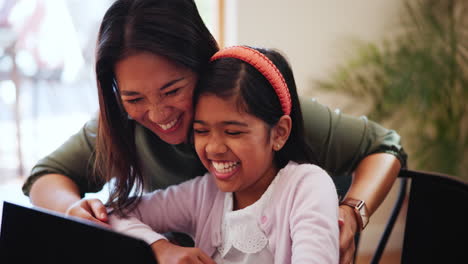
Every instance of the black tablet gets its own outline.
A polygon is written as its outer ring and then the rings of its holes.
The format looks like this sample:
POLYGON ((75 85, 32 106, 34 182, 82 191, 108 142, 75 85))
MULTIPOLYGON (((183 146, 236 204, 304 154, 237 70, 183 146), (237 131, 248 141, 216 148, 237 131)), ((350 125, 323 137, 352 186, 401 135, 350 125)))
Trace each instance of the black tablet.
POLYGON ((155 264, 156 260, 149 245, 141 240, 118 233, 89 221, 76 218, 66 218, 62 215, 43 209, 31 208, 4 201, 0 237, 0 263, 97 263, 101 264, 108 263, 128 263, 155 264))

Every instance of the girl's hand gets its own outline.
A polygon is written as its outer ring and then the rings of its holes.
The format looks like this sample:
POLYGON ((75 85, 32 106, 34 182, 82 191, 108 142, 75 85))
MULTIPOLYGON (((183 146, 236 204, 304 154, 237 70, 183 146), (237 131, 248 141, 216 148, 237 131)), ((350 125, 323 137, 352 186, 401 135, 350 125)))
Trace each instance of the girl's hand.
POLYGON ((189 264, 193 263, 202 264, 216 264, 213 260, 200 249, 199 248, 185 247, 178 246, 173 244, 166 240, 159 240, 154 243, 151 246, 155 255, 157 259, 158 263, 165 264, 189 264))
POLYGON ((348 206, 339 206, 339 216, 340 238, 340 264, 348 264, 353 263, 354 259, 355 245, 355 237, 357 226, 356 219, 352 208, 348 206))
POLYGON ((78 201, 73 204, 67 209, 65 214, 68 216, 72 216, 82 218, 97 223, 106 227, 110 227, 108 223, 108 217, 106 209, 103 203, 98 199, 83 199, 78 201))

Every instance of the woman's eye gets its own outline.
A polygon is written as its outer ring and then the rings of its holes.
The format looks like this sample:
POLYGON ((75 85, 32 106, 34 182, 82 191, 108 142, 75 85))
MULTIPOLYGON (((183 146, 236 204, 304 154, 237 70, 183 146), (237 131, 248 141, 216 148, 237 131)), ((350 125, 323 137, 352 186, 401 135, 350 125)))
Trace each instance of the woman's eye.
POLYGON ((180 89, 181 88, 177 88, 175 89, 174 89, 165 93, 164 95, 167 96, 169 96, 177 94, 180 89))
POLYGON ((134 99, 126 100, 124 101, 131 104, 135 104, 140 101, 141 101, 142 98, 136 98, 134 99))

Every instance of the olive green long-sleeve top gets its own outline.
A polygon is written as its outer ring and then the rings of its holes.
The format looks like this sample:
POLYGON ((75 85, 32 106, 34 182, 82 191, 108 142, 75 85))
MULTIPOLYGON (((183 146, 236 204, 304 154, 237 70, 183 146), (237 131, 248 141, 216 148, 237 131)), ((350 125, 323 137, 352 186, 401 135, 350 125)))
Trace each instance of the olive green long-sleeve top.
MULTIPOLYGON (((395 155, 404 167, 406 163, 406 155, 400 143, 400 137, 395 131, 387 129, 369 120, 365 117, 356 117, 343 114, 338 111, 333 111, 310 98, 301 98, 301 102, 307 139, 318 159, 318 165, 326 170, 333 178, 337 186, 339 194, 343 195, 349 186, 350 180, 342 181, 342 175, 350 175, 360 161, 368 155, 376 153, 389 153, 395 155)), ((136 123, 135 140, 138 154, 142 159, 143 168, 142 172, 149 181, 148 190, 167 187, 204 174, 206 170, 197 157, 193 147, 188 144, 171 145, 159 139, 153 132, 136 123)), ((38 178, 46 174, 55 173, 62 174, 72 179, 78 186, 82 196, 89 192, 96 192, 102 189, 104 183, 98 183, 93 180, 92 174, 93 155, 96 137, 97 127, 97 119, 92 119, 86 123, 80 131, 68 139, 65 143, 52 153, 41 160, 33 167, 31 174, 23 185, 23 192, 28 196, 32 185, 38 178)))

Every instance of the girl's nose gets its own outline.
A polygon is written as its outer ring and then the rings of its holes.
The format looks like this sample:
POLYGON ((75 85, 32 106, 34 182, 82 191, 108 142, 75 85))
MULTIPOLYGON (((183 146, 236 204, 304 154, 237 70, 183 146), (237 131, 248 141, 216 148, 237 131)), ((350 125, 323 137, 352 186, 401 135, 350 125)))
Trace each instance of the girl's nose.
POLYGON ((206 146, 205 151, 210 154, 221 154, 226 153, 228 149, 224 142, 216 136, 212 136, 208 141, 206 146))

